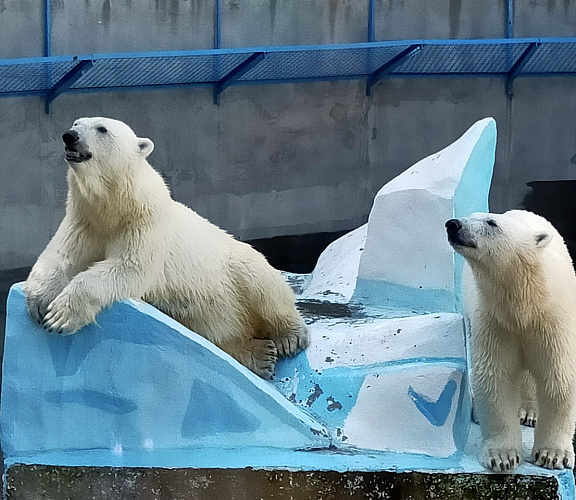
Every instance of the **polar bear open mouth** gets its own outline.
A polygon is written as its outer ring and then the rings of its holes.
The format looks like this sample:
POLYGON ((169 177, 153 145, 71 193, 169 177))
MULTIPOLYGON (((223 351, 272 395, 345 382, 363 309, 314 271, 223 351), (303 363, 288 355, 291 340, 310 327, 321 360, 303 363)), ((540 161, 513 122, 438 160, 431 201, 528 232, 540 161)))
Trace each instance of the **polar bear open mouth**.
POLYGON ((462 238, 460 234, 449 234, 448 239, 450 244, 453 248, 458 247, 477 248, 477 243, 472 240, 467 240, 462 238))
POLYGON ((65 147, 65 157, 66 161, 74 163, 81 163, 88 160, 92 158, 92 154, 90 152, 86 152, 80 151, 75 148, 71 148, 65 147))

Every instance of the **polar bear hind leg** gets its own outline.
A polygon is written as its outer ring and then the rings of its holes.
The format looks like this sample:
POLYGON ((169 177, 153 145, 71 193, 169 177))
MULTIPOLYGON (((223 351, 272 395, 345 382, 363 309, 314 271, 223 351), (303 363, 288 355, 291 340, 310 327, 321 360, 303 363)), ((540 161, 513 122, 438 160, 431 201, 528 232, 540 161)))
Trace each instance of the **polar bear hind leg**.
POLYGON ((531 453, 533 462, 537 465, 552 469, 574 468, 575 459, 572 440, 574 432, 574 423, 576 417, 574 381, 571 373, 563 368, 573 362, 567 355, 563 358, 558 356, 561 362, 557 362, 557 366, 551 366, 551 360, 546 360, 541 364, 547 366, 546 370, 541 369, 539 373, 535 373, 536 386, 539 405, 539 416, 534 435, 534 445, 531 453), (569 383, 563 383, 565 379, 569 383))
POLYGON ((254 332, 253 337, 273 340, 276 346, 278 357, 292 356, 309 346, 309 334, 305 323, 295 307, 293 291, 279 271, 271 267, 263 256, 249 247, 245 253, 230 262, 237 287, 242 293, 245 308, 254 325, 254 332))
POLYGON ((523 370, 519 380, 520 386, 520 393, 521 401, 520 408, 518 413, 521 425, 532 427, 536 426, 538 415, 538 407, 536 397, 536 389, 534 379, 528 370, 523 370))

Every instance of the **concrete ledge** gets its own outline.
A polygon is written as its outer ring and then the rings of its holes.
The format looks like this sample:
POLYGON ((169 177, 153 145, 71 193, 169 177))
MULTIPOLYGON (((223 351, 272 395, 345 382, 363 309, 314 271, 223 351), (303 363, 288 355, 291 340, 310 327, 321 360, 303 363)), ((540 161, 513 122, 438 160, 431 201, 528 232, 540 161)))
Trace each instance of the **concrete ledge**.
POLYGON ((563 486, 557 477, 529 477, 518 475, 452 474, 429 472, 359 472, 262 470, 246 469, 177 469, 94 467, 59 467, 35 465, 15 465, 9 471, 6 492, 7 500, 53 499, 84 500, 95 497, 101 500, 135 498, 142 500, 192 499, 199 500, 244 500, 289 498, 293 500, 307 500, 319 498, 329 498, 334 500, 375 499, 401 499, 484 500, 488 499, 509 500, 518 499, 547 500, 561 498, 563 486))

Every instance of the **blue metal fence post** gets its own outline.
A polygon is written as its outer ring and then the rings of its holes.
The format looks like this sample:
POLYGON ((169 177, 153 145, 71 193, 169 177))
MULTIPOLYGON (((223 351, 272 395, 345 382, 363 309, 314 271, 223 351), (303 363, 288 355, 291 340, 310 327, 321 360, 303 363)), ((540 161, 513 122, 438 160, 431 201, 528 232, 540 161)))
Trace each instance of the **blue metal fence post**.
POLYGON ((533 56, 540 44, 538 43, 531 43, 525 51, 521 55, 516 62, 512 67, 508 73, 506 77, 506 94, 509 100, 513 98, 513 83, 523 68, 527 63, 529 59, 533 56))
POLYGON ((513 20, 514 22, 513 0, 507 0, 506 11, 506 38, 514 38, 513 20))
POLYGON ((45 0, 44 3, 44 56, 47 57, 51 56, 51 0, 45 0))
POLYGON ((214 93, 213 91, 214 104, 219 105, 220 101, 220 95, 223 91, 225 89, 231 85, 249 71, 253 68, 265 58, 265 53, 261 52, 254 53, 229 72, 214 85, 214 93))
MULTIPOLYGON (((44 57, 51 57, 51 0, 44 0, 44 49, 43 51, 44 57)), ((50 66, 48 65, 45 70, 45 76, 48 83, 50 86, 52 79, 52 75, 50 66)), ((50 114, 51 110, 51 100, 47 99, 45 101, 45 110, 46 114, 50 114)))
POLYGON ((371 97, 372 86, 381 78, 392 71, 403 63, 408 58, 420 51, 423 48, 418 44, 413 44, 403 50, 377 69, 371 74, 368 77, 366 85, 366 95, 371 97))
POLYGON ((215 7, 214 30, 214 48, 220 48, 221 44, 221 0, 215 0, 215 7))
POLYGON ((72 86, 77 81, 79 80, 86 71, 92 68, 93 64, 92 60, 82 60, 71 70, 67 73, 55 84, 46 97, 46 113, 49 114, 52 102, 56 97, 64 92, 72 86))
MULTIPOLYGON (((214 32, 214 48, 219 49, 221 46, 221 0, 215 0, 214 32)), ((214 64, 214 68, 216 75, 216 79, 219 79, 221 71, 220 56, 216 56, 216 59, 214 64)), ((215 84, 213 94, 214 92, 214 103, 219 106, 219 93, 216 85, 215 84)))
POLYGON ((368 41, 371 42, 375 41, 375 0, 369 0, 368 13, 368 41))

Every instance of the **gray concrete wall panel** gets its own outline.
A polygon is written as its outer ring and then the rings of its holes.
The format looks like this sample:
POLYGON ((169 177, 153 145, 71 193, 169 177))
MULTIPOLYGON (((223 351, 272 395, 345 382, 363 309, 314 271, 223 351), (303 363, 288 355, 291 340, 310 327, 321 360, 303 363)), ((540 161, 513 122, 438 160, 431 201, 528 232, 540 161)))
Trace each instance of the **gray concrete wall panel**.
POLYGON ((514 3, 514 37, 572 37, 576 35, 576 3, 569 0, 536 0, 524 1, 516 0, 514 3))
POLYGON ((385 0, 376 0, 376 40, 416 39, 427 38, 431 39, 460 38, 504 38, 506 33, 506 0, 501 0, 385 0))
POLYGON ((44 55, 44 36, 43 32, 44 20, 43 2, 38 0, 0 0, 0 59, 9 58, 37 57, 44 55))
POLYGON ((70 55, 103 52, 136 52, 174 50, 187 50, 213 48, 214 34, 214 16, 215 2, 203 0, 128 0, 124 1, 98 0, 94 1, 60 0, 52 0, 53 36, 52 53, 70 55))
POLYGON ((298 45, 363 42, 368 41, 368 0, 325 0, 321 1, 299 0, 222 0, 222 47, 232 47, 273 45, 298 45))

